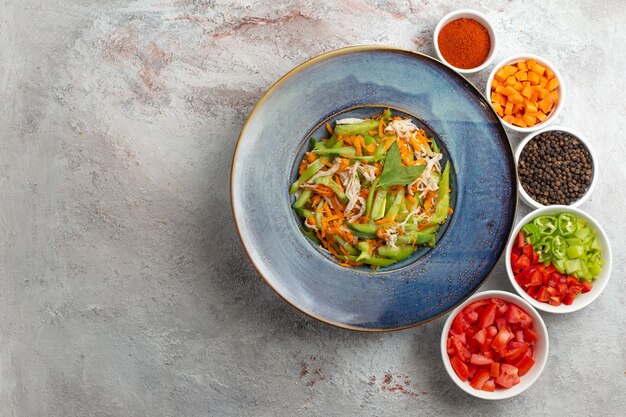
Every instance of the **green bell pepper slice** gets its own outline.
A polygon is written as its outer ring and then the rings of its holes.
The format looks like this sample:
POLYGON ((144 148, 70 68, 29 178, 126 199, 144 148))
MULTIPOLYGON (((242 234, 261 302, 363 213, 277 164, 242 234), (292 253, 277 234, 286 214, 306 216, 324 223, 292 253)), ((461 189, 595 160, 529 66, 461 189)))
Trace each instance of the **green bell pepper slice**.
POLYGON ((437 224, 442 223, 446 220, 450 206, 449 178, 450 176, 450 162, 448 161, 442 173, 441 179, 438 184, 438 199, 435 208, 434 213, 430 219, 430 223, 437 224))
POLYGON ((319 158, 308 166, 302 174, 298 179, 298 180, 293 183, 290 189, 290 194, 294 194, 300 186, 300 185, 308 180, 320 170, 324 166, 323 159, 319 158))
POLYGON ((365 223, 357 224, 347 223, 349 227, 353 230, 358 233, 357 236, 367 238, 375 238, 378 228, 375 224, 371 223, 365 223))
POLYGON ((537 226, 533 223, 528 223, 522 227, 522 231, 528 240, 533 246, 537 244, 538 243, 541 236, 541 232, 538 226, 537 226))
POLYGON ((346 135, 363 135, 371 131, 378 131, 379 120, 374 120, 368 119, 360 123, 352 124, 336 125, 334 131, 337 135, 341 134, 346 135))
POLYGON ((551 246, 551 253, 553 259, 563 259, 566 254, 567 244, 565 240, 562 236, 557 235, 552 239, 551 246))
POLYGON ((399 246, 393 247, 384 245, 378 248, 378 255, 398 261, 408 258, 417 248, 413 246, 399 246))
POLYGON ((374 200, 375 191, 378 184, 379 178, 376 178, 372 184, 366 201, 366 213, 367 217, 371 217, 372 208, 374 200))
POLYGON ((557 230, 558 226, 556 217, 552 216, 546 216, 540 216, 534 219, 533 222, 539 229, 542 235, 551 235, 557 230))
POLYGON ((561 236, 566 237, 572 236, 576 232, 578 231, 578 224, 576 216, 569 213, 561 213, 558 217, 558 229, 561 236))
POLYGON ((294 209, 298 209, 303 207, 308 201, 313 191, 309 189, 305 189, 296 200, 292 206, 294 209))

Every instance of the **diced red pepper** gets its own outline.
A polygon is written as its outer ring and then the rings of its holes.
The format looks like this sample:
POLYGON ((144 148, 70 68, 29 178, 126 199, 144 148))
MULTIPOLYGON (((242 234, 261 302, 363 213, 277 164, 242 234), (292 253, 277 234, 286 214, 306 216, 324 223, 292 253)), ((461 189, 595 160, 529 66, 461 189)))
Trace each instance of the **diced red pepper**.
POLYGON ((541 302, 548 302, 549 300, 549 296, 548 287, 544 286, 541 286, 538 292, 536 299, 541 302))
POLYGON ((592 284, 591 283, 587 281, 583 281, 582 283, 583 289, 582 288, 582 293, 586 293, 590 292, 592 288, 592 284))
POLYGON ((524 246, 525 240, 524 236, 522 232, 519 232, 517 236, 516 241, 515 248, 519 250, 521 250, 524 246))
POLYGON ((529 257, 525 255, 521 255, 516 262, 515 266, 519 269, 517 270, 523 270, 529 267, 531 262, 529 257))
POLYGON ((565 294, 562 300, 563 304, 567 305, 571 305, 573 303, 575 298, 574 295, 570 294, 565 294))
POLYGON ((527 293, 533 298, 536 298, 538 291, 539 293, 540 286, 532 286, 527 289, 527 293))

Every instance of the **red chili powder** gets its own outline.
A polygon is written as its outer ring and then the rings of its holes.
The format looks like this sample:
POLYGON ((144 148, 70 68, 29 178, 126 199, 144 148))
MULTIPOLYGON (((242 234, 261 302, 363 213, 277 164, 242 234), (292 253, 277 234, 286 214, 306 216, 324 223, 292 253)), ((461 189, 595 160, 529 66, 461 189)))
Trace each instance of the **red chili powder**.
POLYGON ((487 59, 491 46, 491 42, 488 30, 485 27, 475 20, 467 18, 460 18, 447 23, 441 30, 438 37, 438 43, 439 49, 443 57, 447 62, 455 67, 462 69, 470 69, 478 67, 487 59))

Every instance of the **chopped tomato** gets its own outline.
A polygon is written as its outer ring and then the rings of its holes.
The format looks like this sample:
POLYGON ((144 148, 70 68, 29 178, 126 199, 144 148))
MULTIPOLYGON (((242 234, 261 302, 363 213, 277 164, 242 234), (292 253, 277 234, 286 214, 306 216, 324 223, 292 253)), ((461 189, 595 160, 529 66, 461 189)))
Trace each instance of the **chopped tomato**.
POLYGON ((477 365, 470 363, 467 364, 468 370, 468 379, 469 379, 473 378, 478 368, 477 365))
POLYGON ((497 316, 501 316, 502 315, 508 310, 509 304, 503 300, 494 298, 490 300, 495 304, 497 305, 497 316))
POLYGON ((526 353, 528 349, 528 346, 529 345, 525 344, 521 346, 511 350, 505 354, 506 362, 513 363, 519 360, 526 353))
POLYGON ((485 308, 480 316, 478 323, 478 328, 483 329, 488 326, 492 325, 495 319, 496 311, 497 306, 493 303, 489 303, 485 308))
POLYGON ((465 362, 469 361, 471 357, 471 353, 466 350, 465 346, 458 338, 454 337, 453 336, 452 344, 453 342, 453 346, 461 360, 465 362))
POLYGON ((505 388, 509 388, 519 383, 520 379, 518 373, 518 368, 512 365, 504 363, 506 364, 501 364, 501 368, 500 375, 496 378, 495 383, 505 388))
POLYGON ((532 318, 526 313, 521 309, 514 305, 511 305, 508 310, 506 316, 507 321, 512 324, 519 324, 520 327, 525 328, 532 326, 532 318))
POLYGON ((487 331, 486 329, 482 329, 476 333, 471 337, 476 340, 481 346, 484 345, 487 335, 487 331))
POLYGON ((500 363, 498 362, 493 362, 490 366, 490 376, 494 377, 498 377, 500 373, 500 363))
POLYGON ((451 328, 458 334, 463 333, 469 326, 465 320, 464 315, 462 314, 458 314, 454 319, 452 323, 451 328))
POLYGON ((535 363, 535 361, 530 356, 526 355, 516 364, 518 368, 518 375, 521 376, 525 375, 531 368, 535 363))
POLYGON ((490 364, 494 362, 493 360, 483 355, 477 354, 472 354, 470 361, 472 363, 476 365, 486 365, 490 364))
POLYGON ((451 364, 453 368, 458 376, 462 381, 466 381, 468 378, 468 370, 467 366, 459 357, 459 356, 454 355, 451 360, 451 364))
POLYGON ((505 347, 512 335, 505 326, 501 328, 491 344, 492 349, 497 352, 501 352, 505 347))
POLYGON ((523 331, 525 340, 531 343, 535 341, 538 337, 536 333, 532 330, 529 328, 525 328, 523 331))
MULTIPOLYGON (((519 377, 530 370, 534 363, 532 359, 534 344, 538 336, 533 330, 533 321, 531 316, 523 309, 516 305, 496 298, 477 301, 469 305, 454 318, 446 342, 446 348, 453 368, 458 376, 476 389, 490 391, 510 387, 519 382, 519 377)), ((548 268, 535 266, 533 271, 543 271, 548 268)), ((542 286, 536 285, 537 290, 542 286)))
POLYGON ((476 389, 482 389, 483 386, 486 381, 490 379, 490 374, 488 370, 483 369, 483 370, 478 371, 470 383, 471 386, 476 389))
POLYGON ((582 288, 582 293, 586 293, 592 290, 592 285, 591 283, 587 281, 583 281, 582 283, 583 289, 582 288))
POLYGON ((489 392, 494 392, 495 390, 495 381, 492 379, 490 379, 484 383, 481 390, 489 392))

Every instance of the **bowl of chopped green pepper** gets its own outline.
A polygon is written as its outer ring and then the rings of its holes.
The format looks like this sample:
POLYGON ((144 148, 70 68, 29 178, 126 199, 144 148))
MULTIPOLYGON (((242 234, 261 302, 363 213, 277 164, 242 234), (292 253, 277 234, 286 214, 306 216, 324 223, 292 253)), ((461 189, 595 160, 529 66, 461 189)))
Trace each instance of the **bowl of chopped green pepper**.
POLYGON ((557 205, 535 210, 524 217, 514 229, 506 249, 506 270, 511 283, 516 291, 535 308, 552 313, 567 313, 579 310, 589 305, 601 294, 607 283, 611 274, 612 258, 610 242, 602 227, 591 215, 570 206, 557 205))

